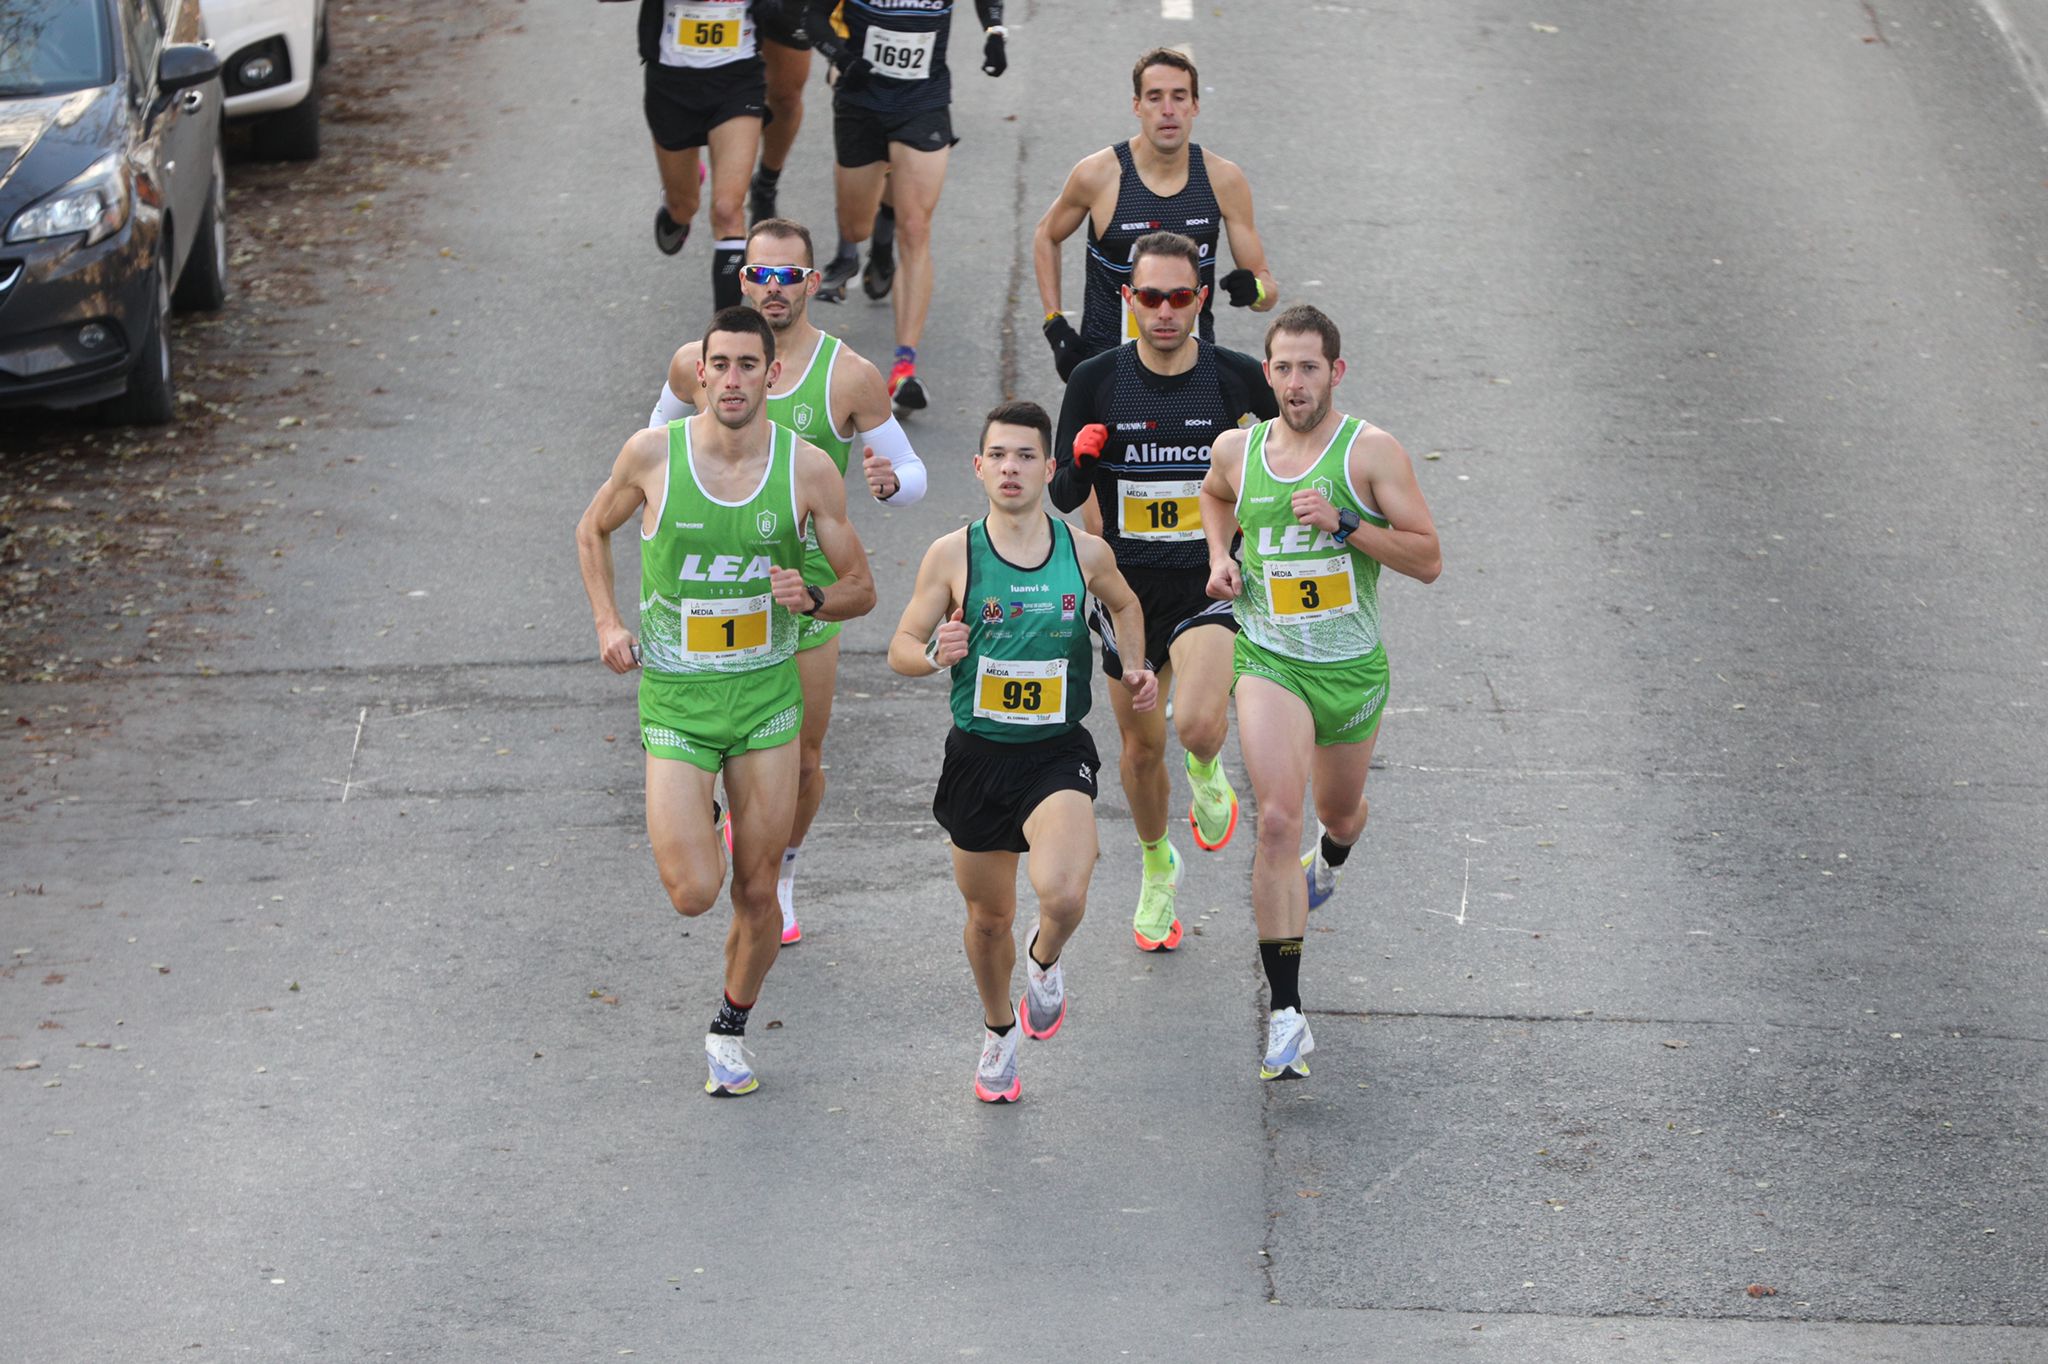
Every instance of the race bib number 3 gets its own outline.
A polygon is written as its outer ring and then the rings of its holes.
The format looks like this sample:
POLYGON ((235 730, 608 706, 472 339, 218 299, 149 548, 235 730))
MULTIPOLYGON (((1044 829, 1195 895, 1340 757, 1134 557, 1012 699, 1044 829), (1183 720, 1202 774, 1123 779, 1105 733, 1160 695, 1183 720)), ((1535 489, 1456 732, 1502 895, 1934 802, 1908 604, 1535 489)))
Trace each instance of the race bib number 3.
POLYGON ((1180 481, 1146 482, 1119 480, 1117 487, 1118 529, 1124 537, 1156 542, 1197 541, 1203 538, 1199 497, 1201 479, 1180 481))
POLYGON ((979 661, 973 714, 979 718, 1020 725, 1045 725, 1065 722, 1066 660, 1034 661, 999 660, 983 657, 979 661))
POLYGON ((695 661, 742 660, 767 653, 770 645, 770 594, 755 597, 713 600, 687 600, 681 603, 684 627, 684 653, 695 661))
POLYGON ((875 74, 899 80, 925 80, 930 78, 932 58, 937 38, 936 32, 908 33, 870 26, 866 31, 863 55, 874 66, 875 74))
POLYGON ((728 4, 696 4, 684 3, 673 5, 670 10, 675 46, 689 50, 737 50, 741 44, 742 20, 737 12, 741 7, 728 4))
POLYGON ((1357 606, 1351 553, 1326 559, 1267 561, 1265 567, 1268 604, 1273 617, 1286 624, 1308 624, 1356 612, 1357 606))

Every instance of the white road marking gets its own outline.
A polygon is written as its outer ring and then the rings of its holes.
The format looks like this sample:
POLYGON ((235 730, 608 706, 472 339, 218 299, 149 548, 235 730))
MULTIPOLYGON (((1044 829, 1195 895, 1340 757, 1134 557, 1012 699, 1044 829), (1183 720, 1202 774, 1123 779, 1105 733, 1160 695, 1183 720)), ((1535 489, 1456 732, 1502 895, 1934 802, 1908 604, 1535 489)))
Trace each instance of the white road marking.
POLYGON ((1193 17, 1193 0, 1160 0, 1160 18, 1167 20, 1191 21, 1193 17))
POLYGON ((1462 927, 1466 921, 1466 912, 1469 899, 1469 878, 1471 858, 1465 859, 1464 888, 1461 894, 1461 902, 1455 922, 1462 927))
POLYGON ((351 790, 353 769, 360 746, 360 742, 367 715, 367 707, 363 707, 359 712, 358 724, 352 748, 347 771, 343 784, 341 802, 345 803, 351 790))
POLYGON ((2041 57, 2032 50, 2015 25, 2003 0, 1978 0, 1979 6, 1998 30, 2012 52, 2021 77, 2044 114, 2048 116, 2048 72, 2044 72, 2041 57))

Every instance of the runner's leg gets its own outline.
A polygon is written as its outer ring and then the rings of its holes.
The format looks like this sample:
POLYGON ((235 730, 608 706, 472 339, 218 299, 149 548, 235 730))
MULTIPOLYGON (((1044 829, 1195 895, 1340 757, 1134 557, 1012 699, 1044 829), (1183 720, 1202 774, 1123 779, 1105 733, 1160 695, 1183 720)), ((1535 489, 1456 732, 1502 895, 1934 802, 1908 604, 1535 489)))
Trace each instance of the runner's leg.
POLYGON ((762 133, 762 120, 756 116, 727 119, 712 128, 709 135, 711 202, 711 222, 715 238, 713 258, 713 301, 716 308, 736 306, 743 300, 738 274, 744 259, 746 195, 762 133))
MULTIPOLYGON (((897 346, 916 349, 928 315, 933 292, 932 221, 942 190, 951 148, 924 152, 900 143, 889 144, 892 198, 897 222, 897 282, 893 290, 897 346)), ((865 216, 855 225, 864 236, 870 230, 879 199, 879 185, 873 200, 865 204, 865 216)), ((847 221, 842 209, 842 225, 847 221)))
POLYGON ((1046 966, 1055 963, 1085 914, 1088 883, 1099 852, 1092 800, 1081 790, 1059 790, 1039 803, 1022 825, 1026 841, 1032 848, 1046 851, 1029 856, 1028 874, 1040 906, 1035 954, 1046 966))
POLYGON ((1184 749, 1204 764, 1216 759, 1226 738, 1235 638, 1234 632, 1225 626, 1203 625, 1185 629, 1169 647, 1169 668, 1179 679, 1173 691, 1175 733, 1184 749))
POLYGON ((781 919, 776 893, 776 880, 782 853, 788 843, 794 812, 799 753, 797 743, 784 743, 773 747, 748 751, 729 758, 724 765, 725 786, 731 809, 734 842, 732 888, 733 919, 726 943, 726 991, 734 1002, 752 1005, 780 949, 781 919))
POLYGON ((688 225, 692 220, 699 204, 700 194, 698 163, 701 148, 693 147, 671 151, 656 145, 655 152, 665 200, 670 217, 679 225, 688 225))
POLYGON ((686 762, 649 755, 646 759, 646 805, 649 840, 660 879, 675 909, 686 917, 700 915, 715 905, 724 881, 725 865, 716 825, 712 815, 715 775, 686 762))
POLYGON ((1240 745, 1256 803, 1256 846, 1252 875, 1252 903, 1260 939, 1299 938, 1305 933, 1308 909, 1300 862, 1302 816, 1314 749, 1313 721, 1305 701, 1283 687, 1260 676, 1239 676, 1236 691, 1240 745))
POLYGON ((763 133, 760 160, 762 166, 779 174, 785 165, 804 118, 803 96, 811 65, 810 51, 792 48, 771 40, 760 43, 766 78, 766 101, 772 117, 763 133))
MULTIPOLYGON (((1167 836, 1170 784, 1164 760, 1167 730, 1163 704, 1143 713, 1132 710, 1128 691, 1118 683, 1108 688, 1121 736, 1120 775, 1135 827, 1142 843, 1153 844, 1167 836)), ((1170 663, 1159 670, 1159 694, 1162 699, 1171 693, 1173 667, 1170 663)), ((1136 666, 1138 661, 1127 659, 1126 666, 1136 666)))
POLYGON ((953 859, 956 882, 966 902, 967 917, 962 939, 981 1002, 986 1028, 1003 1028, 1016 1022, 1010 992, 1016 952, 1013 928, 1016 898, 1015 882, 1018 854, 1002 851, 970 853, 954 848, 953 859))

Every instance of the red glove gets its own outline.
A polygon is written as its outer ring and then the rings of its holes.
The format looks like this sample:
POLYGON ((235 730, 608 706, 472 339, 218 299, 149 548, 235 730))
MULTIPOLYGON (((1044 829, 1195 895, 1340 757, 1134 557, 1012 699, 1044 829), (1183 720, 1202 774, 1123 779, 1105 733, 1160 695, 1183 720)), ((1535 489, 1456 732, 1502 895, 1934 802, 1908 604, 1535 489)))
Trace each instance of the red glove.
POLYGON ((1108 439, 1108 427, 1101 423, 1092 423, 1081 428, 1074 438, 1072 452, 1077 463, 1084 461, 1093 462, 1099 458, 1108 439))

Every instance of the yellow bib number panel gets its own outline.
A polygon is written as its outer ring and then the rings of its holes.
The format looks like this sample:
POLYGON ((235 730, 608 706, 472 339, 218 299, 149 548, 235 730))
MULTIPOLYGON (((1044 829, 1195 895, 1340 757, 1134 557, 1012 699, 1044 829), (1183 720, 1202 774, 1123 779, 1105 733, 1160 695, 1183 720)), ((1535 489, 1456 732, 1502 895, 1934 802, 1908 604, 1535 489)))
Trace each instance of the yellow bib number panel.
POLYGON ((1067 661, 1063 659, 1042 661, 1000 660, 983 657, 978 663, 974 716, 1006 724, 1044 725, 1064 723, 1066 711, 1065 696, 1067 661))
POLYGON ((684 652, 690 659, 700 662, 740 661, 768 653, 770 645, 770 609, 772 597, 766 594, 754 597, 710 600, 692 599, 681 603, 684 626, 684 652))
POLYGON ((1124 537, 1156 542, 1203 540, 1199 495, 1202 480, 1196 480, 1142 481, 1119 480, 1117 485, 1118 529, 1124 537))
POLYGON ((1265 568, 1268 604, 1272 616, 1281 623, 1303 625, 1346 615, 1358 610, 1351 553, 1315 560, 1266 560, 1265 568))
POLYGON ((676 47, 697 51, 738 51, 742 38, 742 20, 736 11, 741 7, 728 4, 697 4, 683 3, 674 5, 670 11, 674 24, 674 39, 676 47))

